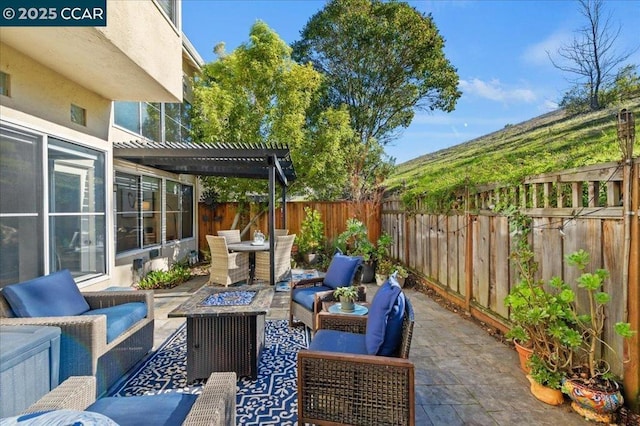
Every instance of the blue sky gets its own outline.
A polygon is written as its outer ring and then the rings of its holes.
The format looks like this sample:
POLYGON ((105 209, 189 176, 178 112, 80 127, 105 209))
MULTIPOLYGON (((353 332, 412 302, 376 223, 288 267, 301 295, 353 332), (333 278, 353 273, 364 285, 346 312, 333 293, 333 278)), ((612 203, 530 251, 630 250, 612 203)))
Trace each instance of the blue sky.
MULTIPOLYGON (((573 77, 554 68, 545 51, 555 53, 560 46, 572 40, 575 31, 587 23, 579 11, 578 2, 569 0, 477 0, 408 1, 421 12, 431 15, 445 41, 445 54, 458 72, 462 94, 453 113, 431 112, 417 112, 412 123, 386 151, 401 163, 416 157, 467 141, 500 129, 509 124, 516 124, 553 110, 570 84, 566 79, 573 77)), ((315 0, 183 0, 183 30, 205 61, 214 61, 213 46, 224 41, 228 53, 248 40, 250 27, 258 20, 262 20, 286 42, 291 43, 299 39, 301 30, 311 17, 324 6, 325 2, 315 0)), ((612 28, 622 25, 617 48, 621 51, 640 45, 640 0, 605 0, 605 11, 611 14, 612 28)), ((640 64, 639 50, 627 62, 640 64)))

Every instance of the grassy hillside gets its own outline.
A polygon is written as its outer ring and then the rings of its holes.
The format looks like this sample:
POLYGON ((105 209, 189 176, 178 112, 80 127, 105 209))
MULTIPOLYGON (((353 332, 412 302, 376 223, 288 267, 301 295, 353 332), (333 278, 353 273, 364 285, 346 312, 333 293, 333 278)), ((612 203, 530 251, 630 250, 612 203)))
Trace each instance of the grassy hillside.
POLYGON ((618 161, 622 156, 617 142, 616 115, 622 107, 633 111, 636 123, 636 141, 635 156, 640 154, 638 135, 640 128, 640 97, 609 109, 568 118, 563 111, 555 111, 516 125, 510 125, 501 130, 459 145, 428 154, 398 165, 397 170, 385 183, 389 191, 398 193, 407 202, 422 197, 424 207, 433 210, 446 211, 456 193, 464 188, 467 181, 471 187, 493 183, 515 184, 521 182, 527 176, 610 161, 618 161))

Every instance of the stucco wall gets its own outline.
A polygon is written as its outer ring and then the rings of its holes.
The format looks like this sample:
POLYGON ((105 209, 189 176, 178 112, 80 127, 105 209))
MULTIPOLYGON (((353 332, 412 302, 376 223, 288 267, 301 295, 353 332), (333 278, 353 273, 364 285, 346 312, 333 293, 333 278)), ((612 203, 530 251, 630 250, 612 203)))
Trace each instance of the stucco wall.
POLYGON ((0 69, 10 75, 10 97, 2 97, 2 105, 25 113, 90 135, 104 140, 108 139, 108 131, 110 124, 111 102, 75 83, 8 46, 0 42, 0 69), (72 122, 70 113, 71 103, 86 110, 87 127, 72 122))

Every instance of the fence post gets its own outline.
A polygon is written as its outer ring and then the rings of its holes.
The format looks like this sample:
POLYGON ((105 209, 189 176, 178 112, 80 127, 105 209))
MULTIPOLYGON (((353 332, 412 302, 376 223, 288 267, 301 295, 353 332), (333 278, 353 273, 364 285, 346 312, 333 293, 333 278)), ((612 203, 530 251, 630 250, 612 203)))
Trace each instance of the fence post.
POLYGON ((640 333, 640 216, 640 162, 636 159, 635 164, 629 168, 628 178, 632 181, 624 187, 631 188, 629 208, 625 208, 624 214, 628 216, 630 228, 629 254, 628 263, 627 298, 628 320, 632 329, 638 331, 625 345, 625 351, 624 358, 626 362, 624 366, 624 397, 631 409, 635 412, 640 411, 640 337, 638 333, 640 333))

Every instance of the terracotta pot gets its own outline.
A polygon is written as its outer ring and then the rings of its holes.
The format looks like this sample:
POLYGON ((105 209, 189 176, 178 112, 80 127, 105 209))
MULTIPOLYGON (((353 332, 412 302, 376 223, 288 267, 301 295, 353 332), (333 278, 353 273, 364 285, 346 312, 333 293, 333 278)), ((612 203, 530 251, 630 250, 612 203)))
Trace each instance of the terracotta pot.
POLYGON ((564 379, 562 386, 562 391, 567 394, 572 401, 572 408, 586 419, 603 423, 610 423, 615 422, 617 410, 624 404, 624 399, 616 383, 616 390, 608 392, 591 388, 578 380, 568 379, 564 379))
POLYGON ((522 345, 514 341, 515 347, 517 352, 519 356, 520 367, 526 374, 530 374, 530 369, 527 365, 528 360, 529 360, 533 353, 533 350, 522 345))
POLYGON ((561 405, 564 401, 564 397, 562 391, 557 389, 553 389, 538 383, 529 375, 526 375, 527 379, 529 380, 531 385, 530 388, 531 393, 539 400, 547 404, 552 405, 561 405))

